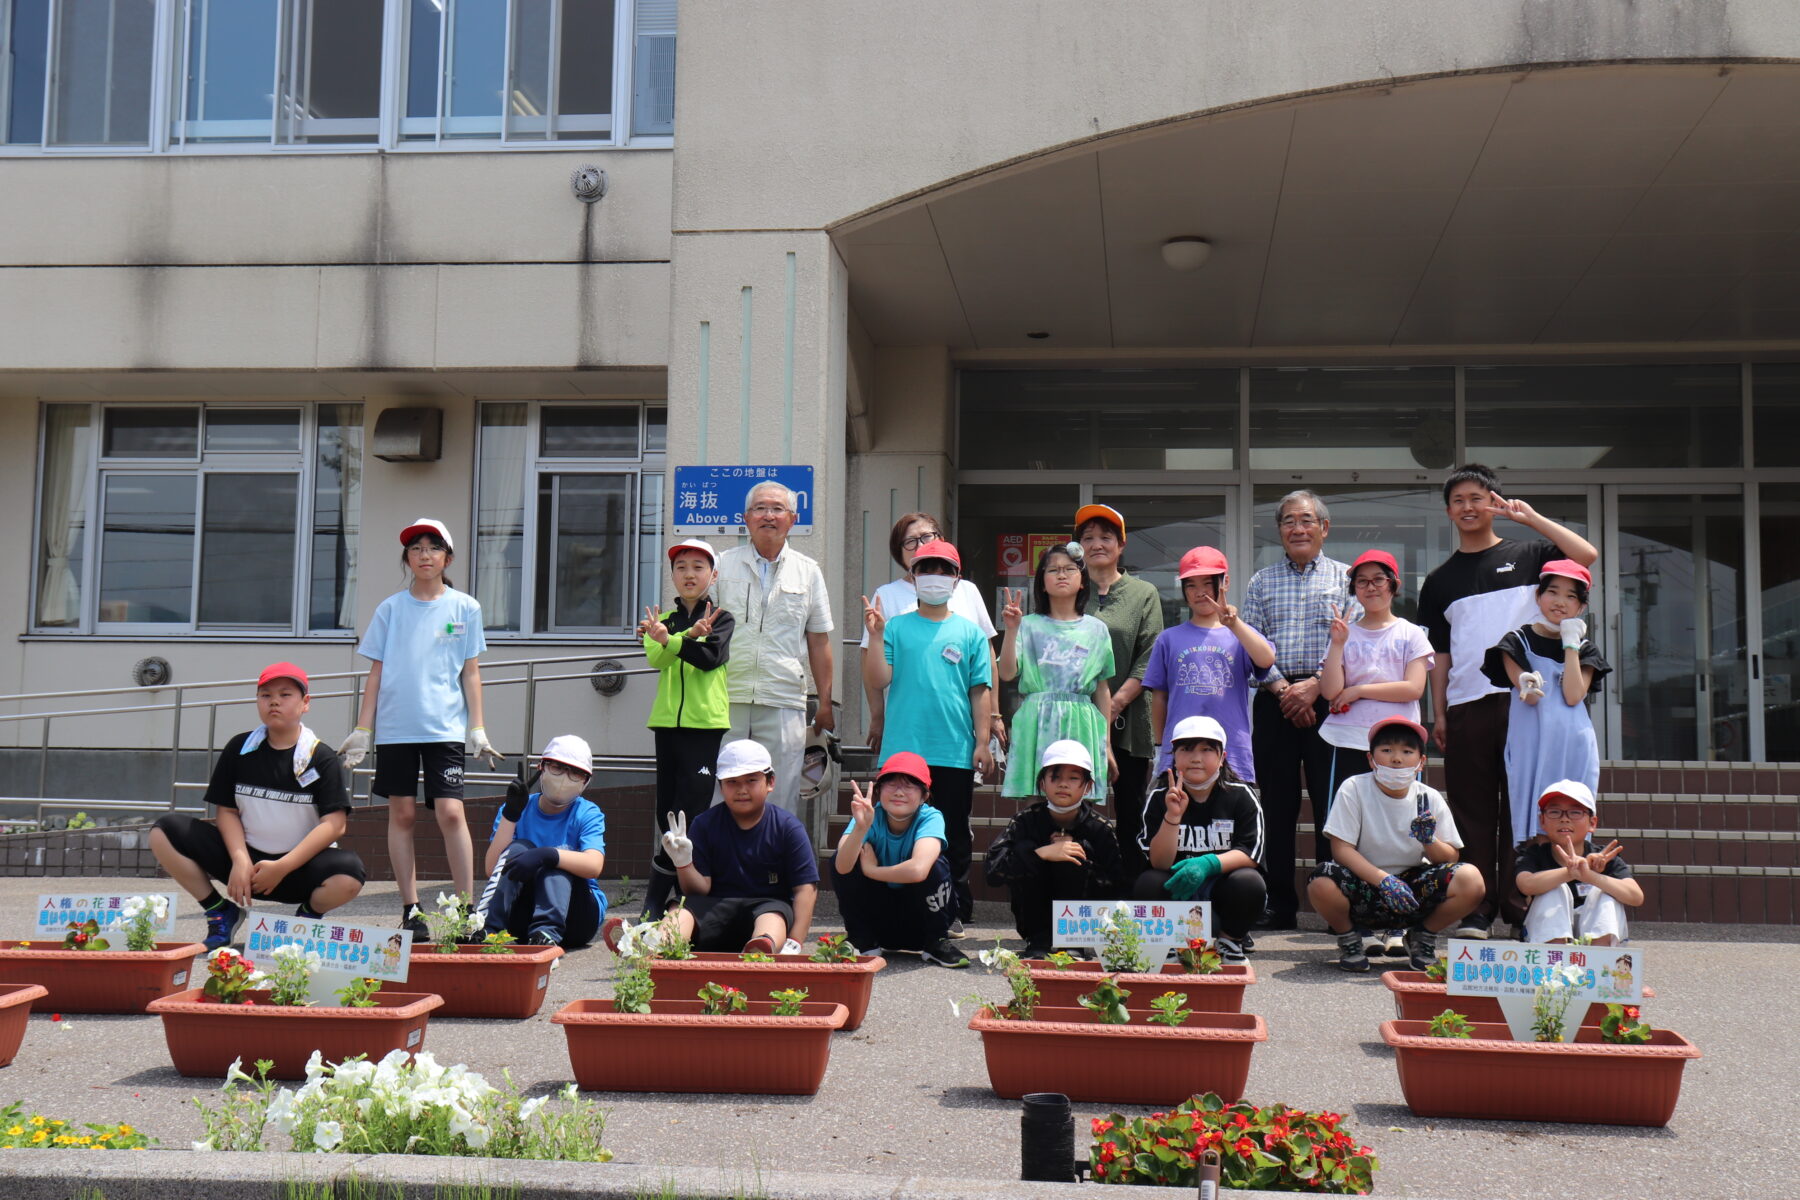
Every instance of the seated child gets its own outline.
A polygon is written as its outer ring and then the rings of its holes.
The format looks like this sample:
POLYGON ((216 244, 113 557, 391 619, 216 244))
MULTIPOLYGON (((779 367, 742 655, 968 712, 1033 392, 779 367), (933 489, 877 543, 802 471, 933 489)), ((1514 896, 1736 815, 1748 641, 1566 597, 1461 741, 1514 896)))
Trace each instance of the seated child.
POLYGON ((1227 964, 1245 963, 1249 928, 1263 913, 1268 887, 1259 867, 1263 851, 1263 815, 1256 793, 1238 778, 1228 758, 1227 734, 1222 724, 1210 716, 1189 716, 1176 724, 1170 736, 1173 767, 1146 797, 1140 842, 1151 867, 1139 876, 1132 891, 1135 899, 1195 899, 1212 901, 1216 949, 1227 964))
POLYGON ((229 944, 253 898, 296 904, 296 916, 317 917, 357 897, 366 877, 359 856, 334 844, 346 831, 350 804, 345 770, 338 755, 301 722, 310 705, 308 677, 299 666, 284 662, 267 666, 258 679, 256 696, 261 725, 228 740, 214 769, 205 798, 217 810, 213 824, 188 814, 170 813, 158 819, 149 838, 152 850, 166 874, 203 905, 209 928, 204 943, 209 950, 229 944), (212 880, 226 883, 227 896, 217 894, 212 880))
POLYGON ((1547 787, 1538 801, 1542 834, 1521 845, 1516 852, 1516 886, 1528 900, 1523 932, 1528 943, 1568 942, 1585 935, 1598 945, 1614 945, 1627 940, 1626 908, 1642 905, 1645 894, 1621 856, 1622 845, 1615 840, 1598 850, 1591 838, 1597 822, 1597 806, 1591 790, 1578 780, 1563 780, 1547 787))
POLYGON ((605 818, 599 807, 581 795, 593 771, 589 744, 574 735, 553 736, 541 755, 539 768, 529 780, 514 780, 495 821, 484 861, 489 878, 477 909, 487 933, 505 932, 530 946, 561 945, 573 950, 590 944, 605 917, 609 900, 597 882, 605 864, 605 818))
POLYGON ((723 745, 714 771, 723 799, 693 820, 691 830, 684 814, 675 814, 661 842, 677 874, 686 902, 678 917, 680 932, 691 939, 694 950, 798 953, 810 929, 819 878, 815 853, 806 829, 793 813, 768 803, 774 781, 771 756, 761 744, 744 738, 723 745))
POLYGON ((1113 899, 1121 882, 1121 858, 1114 830, 1085 798, 1094 781, 1092 752, 1080 741, 1066 739, 1052 742, 1044 751, 1035 783, 1037 792, 1046 798, 1020 811, 986 852, 984 870, 989 885, 1006 885, 1017 931, 1026 942, 1023 958, 1043 958, 1053 950, 1052 903, 1063 899, 1113 899))
POLYGON ((1425 763, 1427 735, 1422 726, 1404 717, 1389 717, 1370 727, 1369 773, 1347 778, 1332 801, 1325 828, 1335 861, 1317 864, 1308 883, 1308 898, 1338 940, 1340 969, 1359 973, 1370 970, 1361 929, 1406 928, 1405 944, 1412 968, 1424 971, 1437 956, 1437 934, 1470 912, 1481 902, 1485 889, 1477 868, 1457 862, 1462 842, 1443 796, 1417 778, 1425 763))
POLYGON ((970 964, 947 937, 954 907, 953 883, 945 853, 946 834, 943 814, 928 803, 932 772, 918 754, 901 752, 891 755, 881 767, 868 796, 852 781, 851 821, 837 845, 833 875, 848 939, 864 954, 881 954, 884 949, 918 951, 925 961, 956 969, 970 964))

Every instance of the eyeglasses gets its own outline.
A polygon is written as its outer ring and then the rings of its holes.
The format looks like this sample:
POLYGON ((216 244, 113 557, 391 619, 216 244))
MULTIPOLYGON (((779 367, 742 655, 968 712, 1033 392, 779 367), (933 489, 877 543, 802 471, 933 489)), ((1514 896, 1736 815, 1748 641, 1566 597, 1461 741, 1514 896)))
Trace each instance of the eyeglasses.
POLYGON ((1369 577, 1359 577, 1352 581, 1354 588, 1374 588, 1379 586, 1384 587, 1388 582, 1386 575, 1376 575, 1369 577))
POLYGON ((1553 820, 1573 820, 1590 815, 1584 807, 1569 808, 1547 807, 1541 810, 1542 815, 1553 820))
POLYGON ((1045 572, 1046 577, 1062 577, 1079 576, 1082 572, 1082 567, 1071 565, 1047 568, 1045 572))
POLYGON ((931 541, 941 540, 942 534, 935 532, 907 537, 902 540, 901 545, 904 549, 915 550, 921 545, 931 541))
POLYGON ((786 506, 765 504, 753 507, 747 510, 747 515, 760 516, 778 516, 786 514, 789 510, 786 506))
POLYGON ((540 762, 540 767, 543 772, 551 775, 574 779, 582 779, 586 776, 576 768, 555 760, 543 759, 540 762))
POLYGON ((1282 517, 1278 520, 1278 527, 1284 529, 1309 529, 1317 527, 1320 523, 1317 517, 1310 514, 1290 515, 1282 517))

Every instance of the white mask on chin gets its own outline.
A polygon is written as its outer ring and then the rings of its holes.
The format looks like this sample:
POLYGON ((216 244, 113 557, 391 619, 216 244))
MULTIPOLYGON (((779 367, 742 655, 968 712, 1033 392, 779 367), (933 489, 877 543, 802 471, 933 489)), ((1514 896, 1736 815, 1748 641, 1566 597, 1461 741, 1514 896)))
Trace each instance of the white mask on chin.
POLYGON ((1067 815, 1076 811, 1081 807, 1081 801, 1079 800, 1072 804, 1064 806, 1056 803, 1047 799, 1047 804, 1051 812, 1057 815, 1067 815))

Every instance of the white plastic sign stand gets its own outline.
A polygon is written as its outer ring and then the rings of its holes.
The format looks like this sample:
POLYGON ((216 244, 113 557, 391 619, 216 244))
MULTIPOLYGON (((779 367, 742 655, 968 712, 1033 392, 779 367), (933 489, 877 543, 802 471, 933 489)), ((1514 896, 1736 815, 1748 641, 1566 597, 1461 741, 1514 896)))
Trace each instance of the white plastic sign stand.
POLYGON ((333 920, 330 915, 314 919, 272 915, 251 915, 245 919, 246 953, 265 973, 271 968, 272 951, 283 945, 292 945, 319 954, 323 964, 310 981, 309 998, 315 1005, 336 1006, 339 1002, 334 993, 346 986, 351 979, 372 977, 382 980, 384 985, 405 982, 410 969, 411 932, 402 929, 351 924, 333 920))
POLYGON ((1056 947, 1098 947, 1103 945, 1108 913, 1121 910, 1139 925, 1145 945, 1155 947, 1182 946, 1192 939, 1212 940, 1211 906, 1209 901, 1114 901, 1067 900, 1051 902, 1052 944, 1056 947))
POLYGON ((1446 991, 1448 996, 1490 995, 1498 1001, 1515 1041, 1534 1041, 1533 1022, 1537 992, 1560 971, 1574 972, 1564 1029, 1565 1038, 1571 1038, 1587 1008, 1594 1003, 1636 1004, 1641 1002, 1644 955, 1637 947, 1493 942, 1451 939, 1446 958, 1446 991))

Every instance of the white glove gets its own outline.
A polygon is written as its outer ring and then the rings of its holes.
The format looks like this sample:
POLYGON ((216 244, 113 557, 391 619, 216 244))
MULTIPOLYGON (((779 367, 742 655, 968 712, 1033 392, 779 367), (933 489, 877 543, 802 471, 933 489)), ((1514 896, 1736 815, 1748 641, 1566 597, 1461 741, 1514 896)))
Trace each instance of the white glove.
POLYGON ((789 937, 781 948, 780 953, 784 955, 797 955, 803 953, 804 949, 799 942, 789 937))
POLYGON ((354 768, 362 762, 371 748, 372 740, 372 730, 359 726, 337 747, 338 752, 347 768, 354 768))
POLYGON ((468 732, 467 742, 471 756, 486 759, 490 768, 497 767, 503 757, 492 745, 483 727, 473 727, 468 732))
POLYGON ((691 866, 693 859, 693 843, 687 835, 687 818, 685 813, 668 813, 668 830, 661 835, 661 844, 672 865, 678 869, 691 866))
POLYGON ((1521 699, 1527 699, 1533 696, 1541 697, 1544 695, 1543 680, 1541 673, 1535 672, 1521 672, 1518 681, 1521 699))
POLYGON ((1560 624, 1561 643, 1564 649, 1579 649, 1587 634, 1586 622, 1579 618, 1564 619, 1560 624))

